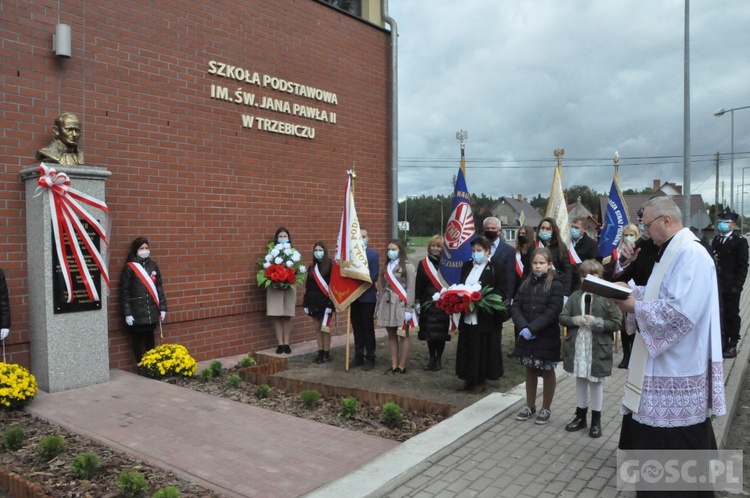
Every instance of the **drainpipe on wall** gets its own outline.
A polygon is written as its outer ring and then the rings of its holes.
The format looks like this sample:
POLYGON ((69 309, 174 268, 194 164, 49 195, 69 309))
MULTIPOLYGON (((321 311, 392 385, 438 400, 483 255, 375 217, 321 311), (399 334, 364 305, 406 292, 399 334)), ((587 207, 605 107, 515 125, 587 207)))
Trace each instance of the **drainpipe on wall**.
POLYGON ((392 73, 391 92, 391 122, 390 124, 392 136, 391 165, 392 196, 391 200, 392 206, 392 231, 391 238, 397 239, 399 234, 398 227, 398 76, 398 44, 398 30, 396 22, 388 13, 388 0, 382 0, 381 8, 383 20, 390 26, 391 36, 391 69, 392 73))

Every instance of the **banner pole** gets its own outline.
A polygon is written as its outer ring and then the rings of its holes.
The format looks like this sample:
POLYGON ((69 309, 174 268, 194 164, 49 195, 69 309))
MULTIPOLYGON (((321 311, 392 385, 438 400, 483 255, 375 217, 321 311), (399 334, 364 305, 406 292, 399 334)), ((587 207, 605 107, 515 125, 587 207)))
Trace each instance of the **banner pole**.
POLYGON ((351 305, 347 309, 347 320, 346 339, 345 344, 346 342, 345 353, 345 371, 348 372, 349 368, 350 342, 351 322, 350 316, 351 312, 351 305))

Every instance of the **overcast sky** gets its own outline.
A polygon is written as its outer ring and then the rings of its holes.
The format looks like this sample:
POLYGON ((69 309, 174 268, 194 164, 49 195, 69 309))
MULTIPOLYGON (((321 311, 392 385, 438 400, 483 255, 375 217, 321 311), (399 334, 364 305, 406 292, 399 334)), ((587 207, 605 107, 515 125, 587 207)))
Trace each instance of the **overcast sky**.
MULTIPOLYGON (((621 188, 651 187, 653 179, 683 184, 684 74, 684 0, 467 0, 390 0, 390 13, 398 25, 399 97, 399 196, 450 194, 460 154, 455 132, 466 129, 467 184, 471 193, 492 195, 549 195, 555 163, 553 149, 564 148, 563 187, 584 184, 599 192, 608 191, 612 180, 614 152, 619 151, 621 188)), ((715 117, 716 110, 750 106, 750 0, 694 0, 690 2, 691 188, 709 203, 715 202, 714 154, 722 152, 720 180, 725 182, 724 196, 729 200, 731 133, 731 114, 715 117)), ((750 184, 750 109, 734 111, 735 186, 741 185, 742 167, 750 184)), ((748 191, 746 211, 750 212, 750 185, 748 191)), ((735 207, 740 210, 740 194, 735 207)))

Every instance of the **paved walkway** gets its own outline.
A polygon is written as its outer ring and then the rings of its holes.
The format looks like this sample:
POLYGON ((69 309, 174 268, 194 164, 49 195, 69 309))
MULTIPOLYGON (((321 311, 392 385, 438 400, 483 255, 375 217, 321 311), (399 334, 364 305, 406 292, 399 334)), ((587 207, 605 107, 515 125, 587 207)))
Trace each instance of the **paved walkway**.
MULTIPOLYGON (((568 434, 563 428, 575 411, 575 381, 560 372, 550 423, 544 426, 515 421, 515 414, 523 405, 524 385, 506 394, 494 393, 425 432, 401 444, 249 406, 115 370, 109 383, 53 394, 40 392, 27 411, 152 464, 162 466, 229 497, 384 497, 491 497, 616 496, 615 453, 619 436, 620 419, 618 409, 626 371, 617 369, 605 387, 605 402, 602 417, 604 437, 589 439, 587 430, 568 434)), ((750 352, 750 345, 743 339, 737 360, 725 360, 728 411, 733 414, 750 352)), ((727 438, 727 417, 719 417, 714 425, 720 444, 727 438)), ((750 317, 750 296, 745 292, 741 306, 746 332, 750 317)), ((314 351, 314 343, 295 346, 295 355, 314 351)), ((236 363, 237 357, 228 359, 228 364, 236 363)))

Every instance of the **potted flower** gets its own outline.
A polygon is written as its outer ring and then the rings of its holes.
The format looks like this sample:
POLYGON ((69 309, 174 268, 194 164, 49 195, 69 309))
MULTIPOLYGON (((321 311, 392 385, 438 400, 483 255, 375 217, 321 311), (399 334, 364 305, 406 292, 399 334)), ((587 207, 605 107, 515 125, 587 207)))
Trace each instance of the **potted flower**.
POLYGON ((191 356, 186 348, 179 344, 163 344, 146 352, 138 365, 142 373, 147 376, 153 378, 159 378, 179 376, 187 377, 191 377, 197 369, 197 362, 191 356))
POLYGON ((259 287, 265 288, 271 286, 282 289, 290 288, 294 288, 297 283, 302 283, 305 277, 306 268, 302 263, 301 254, 288 243, 269 243, 266 256, 257 260, 258 265, 262 266, 257 275, 257 282, 259 287))
POLYGON ((33 399, 38 389, 35 377, 25 368, 17 364, 0 363, 0 409, 14 410, 22 407, 33 399))

